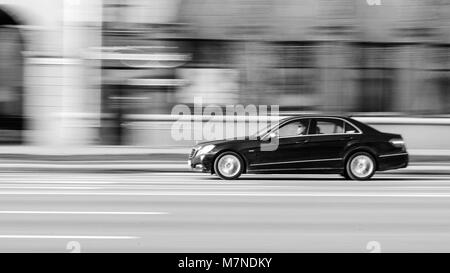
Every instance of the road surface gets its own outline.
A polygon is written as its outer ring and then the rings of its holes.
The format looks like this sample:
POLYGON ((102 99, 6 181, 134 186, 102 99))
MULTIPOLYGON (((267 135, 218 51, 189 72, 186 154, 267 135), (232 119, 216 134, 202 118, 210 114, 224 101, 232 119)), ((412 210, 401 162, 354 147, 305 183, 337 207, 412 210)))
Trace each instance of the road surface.
POLYGON ((0 176, 0 252, 224 252, 365 252, 378 251, 385 252, 450 251, 450 175, 432 175, 384 174, 376 175, 372 181, 364 182, 346 181, 334 175, 248 175, 237 181, 225 182, 211 175, 191 173, 120 172, 100 173, 2 172, 0 176))

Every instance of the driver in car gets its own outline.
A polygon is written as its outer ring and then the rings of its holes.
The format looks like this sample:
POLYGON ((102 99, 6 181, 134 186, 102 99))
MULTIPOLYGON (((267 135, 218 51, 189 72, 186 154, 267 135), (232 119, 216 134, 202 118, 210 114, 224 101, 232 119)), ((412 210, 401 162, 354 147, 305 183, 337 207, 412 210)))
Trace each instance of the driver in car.
POLYGON ((306 135, 306 126, 305 126, 301 123, 299 123, 297 130, 297 135, 301 136, 302 135, 306 135))

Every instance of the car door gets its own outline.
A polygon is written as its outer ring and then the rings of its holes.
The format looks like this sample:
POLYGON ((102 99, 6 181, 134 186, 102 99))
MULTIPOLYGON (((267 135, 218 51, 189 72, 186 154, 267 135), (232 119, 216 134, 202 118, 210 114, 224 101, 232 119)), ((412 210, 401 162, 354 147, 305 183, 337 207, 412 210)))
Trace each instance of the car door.
POLYGON ((346 148, 350 142, 355 141, 358 133, 354 127, 347 123, 344 119, 332 118, 313 118, 311 121, 309 134, 310 134, 309 140, 306 149, 308 151, 310 163, 309 167, 314 168, 322 168, 326 169, 343 168, 343 158, 346 148))
POLYGON ((266 149, 258 148, 255 162, 250 165, 250 169, 257 170, 274 170, 278 171, 287 170, 294 170, 302 167, 302 161, 308 158, 309 156, 304 149, 304 145, 307 143, 308 139, 307 133, 309 128, 310 119, 295 119, 297 120, 292 120, 280 125, 281 126, 270 133, 277 133, 278 141, 273 144, 274 145, 272 149, 266 149))

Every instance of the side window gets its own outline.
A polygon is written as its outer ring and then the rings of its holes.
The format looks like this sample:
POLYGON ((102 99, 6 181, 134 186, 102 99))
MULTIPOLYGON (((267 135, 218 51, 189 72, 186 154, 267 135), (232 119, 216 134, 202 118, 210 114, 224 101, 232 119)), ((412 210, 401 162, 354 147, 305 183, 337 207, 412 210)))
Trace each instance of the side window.
POLYGON ((284 125, 279 129, 278 134, 279 137, 294 137, 299 136, 306 135, 308 130, 309 120, 305 119, 301 120, 298 120, 292 121, 284 125))
POLYGON ((312 134, 316 135, 325 134, 340 134, 344 133, 344 122, 343 120, 335 119, 317 119, 316 121, 316 125, 312 133, 312 134))
POLYGON ((358 129, 357 129, 349 123, 348 122, 344 122, 345 126, 345 133, 351 134, 352 133, 358 133, 358 129))

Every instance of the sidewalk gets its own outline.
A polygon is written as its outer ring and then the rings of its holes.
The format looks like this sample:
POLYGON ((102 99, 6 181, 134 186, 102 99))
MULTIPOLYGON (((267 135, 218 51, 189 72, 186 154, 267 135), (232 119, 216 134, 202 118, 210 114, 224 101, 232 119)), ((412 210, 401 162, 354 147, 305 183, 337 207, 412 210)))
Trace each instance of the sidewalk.
MULTIPOLYGON (((147 147, 125 146, 101 146, 79 147, 47 147, 25 146, 4 146, 0 148, 0 171, 78 171, 76 172, 127 171, 166 172, 190 172, 187 162, 187 158, 191 148, 189 147, 147 147)), ((450 151, 446 150, 410 150, 410 166, 407 168, 393 171, 393 173, 424 174, 450 174, 450 151)))

